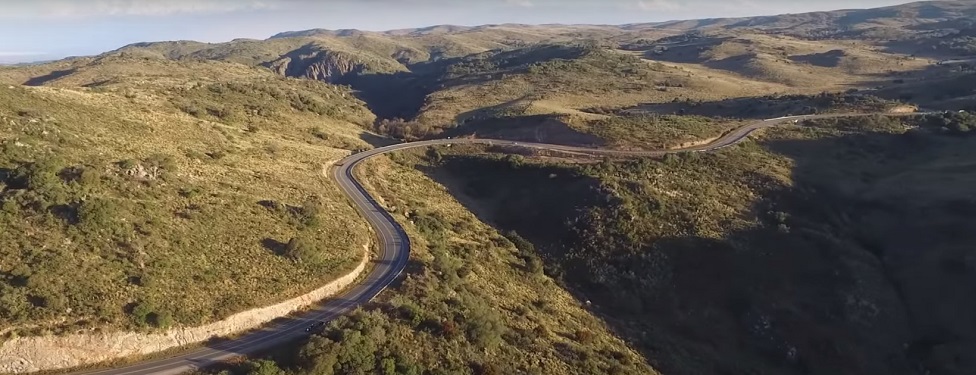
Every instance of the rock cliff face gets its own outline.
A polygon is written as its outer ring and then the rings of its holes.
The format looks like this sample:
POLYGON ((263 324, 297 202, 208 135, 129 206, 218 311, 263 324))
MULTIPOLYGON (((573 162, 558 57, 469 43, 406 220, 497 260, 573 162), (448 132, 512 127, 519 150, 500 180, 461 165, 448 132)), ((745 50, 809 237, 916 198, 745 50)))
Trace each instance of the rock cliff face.
POLYGON ((242 312, 215 323, 197 327, 183 327, 157 333, 113 332, 59 336, 15 338, 0 344, 0 373, 25 373, 63 369, 93 364, 116 359, 149 354, 204 341, 216 337, 225 336, 253 329, 334 295, 353 283, 367 267, 370 251, 366 251, 363 259, 354 270, 322 287, 302 296, 274 305, 242 312))
POLYGON ((365 63, 345 54, 332 51, 311 51, 306 50, 297 50, 265 65, 270 69, 278 74, 290 77, 310 79, 334 83, 349 75, 362 72, 368 68, 365 63))

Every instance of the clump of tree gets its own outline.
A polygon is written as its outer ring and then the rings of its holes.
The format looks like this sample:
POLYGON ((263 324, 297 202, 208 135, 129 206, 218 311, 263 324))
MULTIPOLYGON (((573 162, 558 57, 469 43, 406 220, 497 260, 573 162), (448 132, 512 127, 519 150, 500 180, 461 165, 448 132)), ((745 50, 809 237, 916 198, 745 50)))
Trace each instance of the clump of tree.
POLYGON ((507 231, 504 236, 511 241, 519 251, 519 256, 525 263, 525 267, 527 271, 533 274, 539 274, 543 273, 544 263, 543 261, 537 252, 534 244, 524 238, 514 231, 507 231))
POLYGON ((383 119, 375 123, 373 129, 380 134, 385 134, 395 138, 406 140, 415 140, 425 138, 434 135, 441 130, 432 128, 432 126, 415 121, 408 121, 398 118, 383 119))
POLYGON ((932 115, 926 115, 921 118, 921 122, 922 126, 934 129, 947 134, 956 135, 976 134, 976 114, 968 111, 951 111, 940 114, 932 115))
POLYGON ((260 81, 242 82, 223 82, 178 89, 173 101, 174 106, 185 113, 195 117, 228 123, 239 123, 253 119, 275 120, 288 111, 304 112, 326 117, 341 119, 360 124, 369 117, 365 112, 356 108, 361 103, 346 89, 316 81, 277 78, 260 81))

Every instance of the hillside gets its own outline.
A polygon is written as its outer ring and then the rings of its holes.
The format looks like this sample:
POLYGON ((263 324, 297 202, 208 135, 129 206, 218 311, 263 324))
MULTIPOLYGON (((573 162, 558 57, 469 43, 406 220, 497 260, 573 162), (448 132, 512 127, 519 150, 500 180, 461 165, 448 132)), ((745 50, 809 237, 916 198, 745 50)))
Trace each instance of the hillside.
POLYGON ((975 181, 970 156, 976 122, 971 114, 957 117, 865 118, 811 122, 797 127, 770 130, 757 140, 714 154, 676 155, 657 160, 577 160, 571 165, 542 156, 478 155, 486 150, 475 147, 443 148, 414 160, 484 220, 528 238, 540 253, 546 274, 560 280, 580 300, 588 301, 662 373, 910 374, 921 368, 934 374, 966 374, 976 370, 976 359, 972 356, 976 332, 965 317, 973 314, 970 285, 976 275, 971 248, 974 197, 968 189, 975 181))
MULTIPOLYGON (((585 119, 593 118, 578 111, 601 106, 615 109, 676 101, 720 101, 738 97, 796 93, 810 94, 892 86, 892 82, 945 78, 934 66, 936 60, 966 56, 972 43, 972 16, 976 14, 976 5, 952 1, 916 3, 868 10, 848 10, 733 19, 718 19, 609 26, 504 24, 467 27, 447 25, 384 32, 318 29, 280 33, 266 40, 240 40, 211 44, 186 41, 133 44, 101 56, 183 61, 224 61, 265 68, 280 75, 350 85, 378 117, 394 122, 382 128, 404 138, 426 137, 469 120, 501 113, 506 117, 514 115, 570 115, 585 119)), ((0 69, 0 75, 31 84, 55 84, 55 78, 90 58, 14 70, 0 69)))
POLYGON ((544 274, 533 250, 517 237, 507 238, 469 212, 442 187, 412 168, 411 158, 395 157, 390 160, 370 160, 359 173, 369 189, 404 227, 411 239, 413 263, 407 268, 404 281, 382 295, 373 303, 348 317, 339 319, 310 337, 268 355, 229 365, 226 370, 245 373, 330 374, 350 373, 373 374, 658 374, 638 354, 610 331, 605 323, 544 274))
POLYGON ((97 59, 47 83, 60 87, 26 87, 2 85, 0 101, 0 208, 0 238, 7 246, 0 258, 0 332, 4 337, 85 331, 93 329, 149 329, 211 322, 247 308, 264 305, 304 293, 355 267, 371 237, 368 230, 323 171, 324 166, 355 149, 369 147, 361 138, 368 111, 343 88, 316 82, 282 78, 265 71, 227 63, 129 60, 115 57, 97 59), (288 253, 285 245, 293 238, 316 245, 311 254, 288 253))

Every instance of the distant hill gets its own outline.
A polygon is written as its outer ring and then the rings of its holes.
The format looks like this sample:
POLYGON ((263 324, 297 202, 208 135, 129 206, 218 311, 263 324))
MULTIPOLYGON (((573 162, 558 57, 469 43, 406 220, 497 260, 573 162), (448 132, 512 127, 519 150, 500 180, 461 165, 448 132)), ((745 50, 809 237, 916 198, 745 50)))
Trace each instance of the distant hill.
POLYGON ((110 56, 183 61, 215 60, 265 68, 280 75, 352 86, 380 118, 414 120, 436 127, 451 126, 471 115, 504 107, 528 108, 527 113, 574 113, 594 105, 587 100, 596 92, 613 92, 600 105, 620 108, 644 103, 677 100, 719 100, 750 95, 785 93, 811 93, 875 87, 888 82, 910 80, 912 74, 921 74, 936 60, 976 55, 976 3, 957 1, 920 2, 874 9, 828 11, 759 17, 688 20, 620 25, 535 25, 513 24, 470 26, 444 25, 387 31, 337 30, 317 29, 283 32, 264 40, 240 39, 224 43, 181 41, 137 43, 104 54, 93 60, 80 59, 0 72, 18 83, 55 84, 58 76, 110 56), (603 71, 589 54, 547 57, 537 51, 571 48, 582 44, 604 52, 630 54, 644 61, 630 60, 631 67, 615 72, 603 71), (572 65, 583 70, 559 70, 572 65), (540 69, 545 63, 556 69, 540 69))

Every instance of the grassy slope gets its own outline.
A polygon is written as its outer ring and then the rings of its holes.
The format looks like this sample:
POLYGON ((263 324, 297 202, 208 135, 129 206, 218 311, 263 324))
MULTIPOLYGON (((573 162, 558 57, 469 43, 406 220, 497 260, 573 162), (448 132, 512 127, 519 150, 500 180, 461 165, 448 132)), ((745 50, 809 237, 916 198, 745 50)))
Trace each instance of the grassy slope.
POLYGON ((440 126, 463 122, 473 118, 494 116, 497 112, 510 112, 517 115, 562 114, 578 114, 578 110, 598 106, 619 108, 646 102, 668 102, 675 98, 685 98, 699 100, 715 100, 727 97, 744 95, 748 92, 770 92, 776 89, 742 79, 716 80, 709 82, 712 77, 700 75, 693 69, 649 62, 629 54, 601 48, 549 45, 508 52, 470 56, 453 62, 445 69, 448 73, 442 80, 442 88, 430 95, 417 120, 421 123, 440 126))
POLYGON ((8 245, 0 256, 0 332, 25 334, 74 331, 82 327, 128 328, 209 322, 249 307, 259 306, 303 293, 352 268, 370 237, 367 229, 323 171, 324 166, 349 152, 336 147, 361 148, 369 146, 359 139, 362 127, 349 121, 369 122, 362 105, 343 89, 320 83, 283 79, 266 72, 227 63, 135 62, 123 59, 92 66, 57 81, 64 88, 3 86, 0 98, 0 200, 2 205, 0 241, 8 245), (277 254, 293 236, 315 245, 301 261, 277 254), (202 77, 235 82, 237 91, 202 77), (91 81, 102 82, 90 90, 74 86, 91 81))
POLYGON ((825 90, 841 90, 874 80, 891 72, 911 71, 925 66, 931 62, 926 59, 916 59, 901 55, 881 52, 877 46, 857 41, 804 40, 783 36, 744 33, 736 31, 715 34, 686 41, 648 45, 646 56, 651 59, 697 65, 755 80, 779 84, 800 89, 825 90))
POLYGON ((682 373, 747 372, 804 373, 909 373, 914 366, 923 366, 938 374, 970 373, 976 364, 971 352, 976 332, 963 316, 974 311, 970 299, 963 298, 976 272, 971 263, 972 195, 963 187, 972 186, 971 137, 938 136, 910 131, 899 121, 863 119, 768 131, 760 141, 712 155, 665 158, 660 161, 607 162, 579 167, 526 163, 517 158, 495 159, 445 154, 444 167, 453 177, 442 180, 472 208, 503 228, 515 229, 538 244, 549 275, 555 275, 604 314, 662 371, 682 373))

